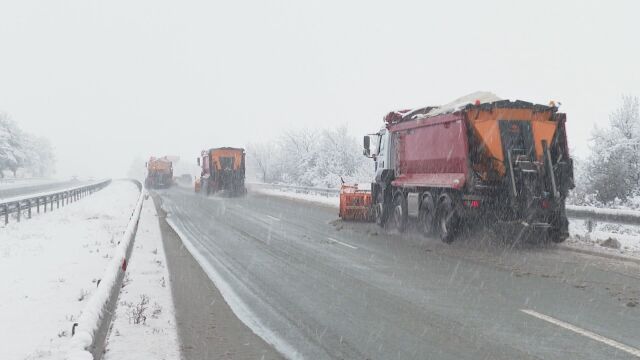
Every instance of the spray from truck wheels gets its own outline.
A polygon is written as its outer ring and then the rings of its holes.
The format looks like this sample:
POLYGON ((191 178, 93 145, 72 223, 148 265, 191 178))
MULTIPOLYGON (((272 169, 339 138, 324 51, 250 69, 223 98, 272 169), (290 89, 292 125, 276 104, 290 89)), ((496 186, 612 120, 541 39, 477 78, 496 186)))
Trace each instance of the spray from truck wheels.
POLYGON ((429 106, 413 110, 394 111, 384 117, 385 126, 379 131, 364 137, 364 154, 374 160, 376 174, 371 186, 371 210, 377 225, 393 227, 401 232, 405 229, 409 212, 409 203, 415 204, 419 227, 426 235, 435 233, 446 243, 452 242, 464 226, 476 223, 490 224, 502 228, 514 228, 516 241, 529 234, 562 243, 568 236, 568 222, 565 212, 565 201, 569 191, 574 187, 573 162, 569 155, 565 129, 566 115, 559 112, 555 104, 541 105, 523 101, 502 100, 489 93, 479 92, 461 98, 442 106, 429 106))

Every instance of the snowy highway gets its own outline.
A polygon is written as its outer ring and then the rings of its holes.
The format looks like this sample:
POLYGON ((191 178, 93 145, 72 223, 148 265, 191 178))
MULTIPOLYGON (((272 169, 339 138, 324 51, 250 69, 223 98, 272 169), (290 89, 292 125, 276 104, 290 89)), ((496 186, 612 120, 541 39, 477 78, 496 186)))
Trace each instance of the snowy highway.
MULTIPOLYGON (((258 335, 287 358, 330 359, 633 359, 640 357, 639 313, 640 268, 638 264, 566 251, 555 247, 527 246, 514 247, 494 242, 489 234, 473 234, 450 245, 410 232, 404 235, 384 233, 373 224, 339 222, 336 208, 306 202, 251 193, 242 198, 202 197, 187 189, 173 188, 159 191, 168 221, 214 283, 236 315, 258 335)), ((176 301, 177 321, 183 342, 186 337, 197 339, 190 346, 207 346, 207 334, 180 327, 180 302, 176 301)), ((195 278, 187 287, 194 297, 208 285, 209 279, 195 278)), ((170 275, 176 271, 169 260, 170 275)), ((181 309, 195 313, 199 309, 181 309)))

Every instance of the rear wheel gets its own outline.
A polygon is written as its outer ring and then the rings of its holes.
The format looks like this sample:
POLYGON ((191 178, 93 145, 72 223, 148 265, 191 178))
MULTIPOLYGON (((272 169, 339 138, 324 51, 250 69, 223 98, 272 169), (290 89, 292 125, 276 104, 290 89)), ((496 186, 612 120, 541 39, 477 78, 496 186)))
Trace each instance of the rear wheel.
POLYGON ((418 221, 421 232, 426 236, 430 235, 434 232, 435 224, 435 205, 432 197, 430 193, 425 193, 423 196, 419 211, 418 217, 418 221))
POLYGON ((206 180, 202 180, 201 183, 200 191, 203 196, 208 196, 209 194, 209 185, 207 180, 205 179, 206 180))
POLYGON ((563 231, 558 228, 552 227, 548 230, 547 235, 547 239, 555 243, 561 243, 565 241, 569 236, 569 235, 568 231, 563 231))
POLYGON ((547 234, 547 238, 551 241, 555 243, 560 243, 565 241, 569 236, 569 228, 568 230, 569 223, 564 211, 564 203, 558 212, 555 215, 551 222, 552 225, 547 234))
POLYGON ((439 236, 442 241, 446 243, 450 243, 454 241, 456 233, 458 229, 459 219, 454 207, 453 199, 447 194, 445 194, 440 199, 437 210, 437 221, 439 236))
POLYGON ((400 232, 405 232, 406 228, 408 216, 407 211, 408 213, 407 197, 402 192, 398 191, 394 196, 393 207, 393 224, 395 229, 400 232))
POLYGON ((376 198, 376 203, 374 207, 374 213, 376 224, 381 227, 385 226, 388 216, 388 210, 386 205, 384 201, 384 195, 383 191, 378 191, 376 198))

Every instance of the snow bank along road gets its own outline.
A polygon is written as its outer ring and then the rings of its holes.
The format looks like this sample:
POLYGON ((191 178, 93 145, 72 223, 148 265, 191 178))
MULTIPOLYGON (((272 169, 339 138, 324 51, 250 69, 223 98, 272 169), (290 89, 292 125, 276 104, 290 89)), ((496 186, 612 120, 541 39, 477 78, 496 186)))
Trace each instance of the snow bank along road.
POLYGON ((133 183, 126 181, 116 181, 109 186, 85 199, 73 203, 58 210, 22 223, 10 223, 0 231, 0 359, 33 359, 62 357, 65 352, 64 347, 69 343, 72 323, 76 322, 82 309, 95 290, 97 281, 102 275, 125 228, 139 195, 139 190, 133 183))
POLYGON ((242 198, 203 198, 188 190, 174 188, 160 192, 170 222, 241 320, 288 358, 327 359, 331 358, 364 359, 638 359, 640 352, 640 265, 630 262, 624 262, 550 248, 530 247, 513 248, 494 243, 490 237, 480 234, 446 245, 435 239, 426 239, 417 234, 387 235, 371 224, 338 222, 336 208, 311 203, 251 193, 242 198))

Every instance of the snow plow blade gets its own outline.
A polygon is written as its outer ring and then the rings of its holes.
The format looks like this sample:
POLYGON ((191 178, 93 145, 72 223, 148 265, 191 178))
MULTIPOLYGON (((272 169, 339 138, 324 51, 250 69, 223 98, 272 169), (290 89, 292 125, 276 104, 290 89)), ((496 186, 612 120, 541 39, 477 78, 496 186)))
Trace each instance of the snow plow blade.
POLYGON ((359 190, 357 185, 351 185, 343 184, 340 191, 340 202, 339 217, 343 220, 349 220, 370 221, 373 219, 372 214, 372 196, 370 190, 359 190))

